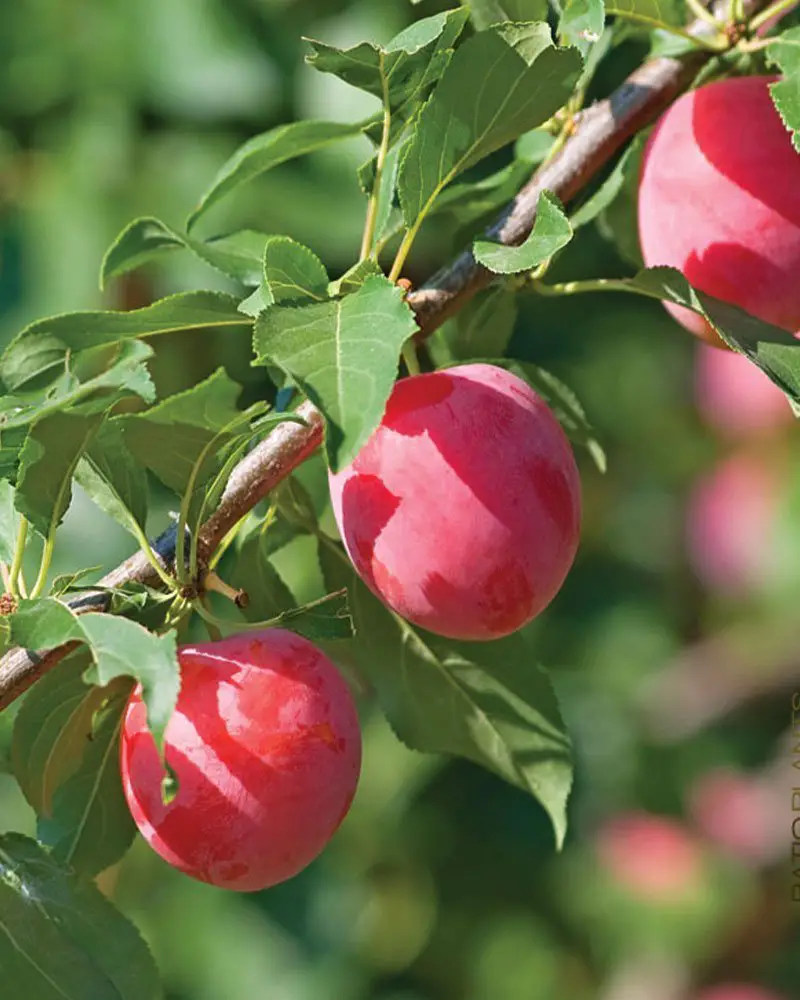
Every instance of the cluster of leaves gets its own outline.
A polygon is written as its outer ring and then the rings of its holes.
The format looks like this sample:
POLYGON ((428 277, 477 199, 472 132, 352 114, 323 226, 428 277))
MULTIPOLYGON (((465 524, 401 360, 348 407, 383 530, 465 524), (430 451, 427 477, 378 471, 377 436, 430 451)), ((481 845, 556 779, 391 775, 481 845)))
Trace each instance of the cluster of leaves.
MULTIPOLYGON (((192 608, 217 627, 221 624, 194 595, 202 573, 197 545, 200 528, 219 502, 231 471, 247 450, 280 423, 299 420, 284 408, 297 392, 313 402, 325 418, 325 460, 334 471, 349 463, 379 423, 416 323, 397 280, 422 224, 446 211, 474 236, 479 221, 509 198, 531 168, 558 148, 609 40, 602 0, 570 0, 559 14, 560 47, 553 43, 544 0, 473 3, 473 31, 463 8, 421 20, 383 46, 366 42, 345 50, 314 40, 308 62, 381 100, 380 113, 359 123, 295 122, 251 139, 225 164, 189 219, 184 233, 154 218, 139 219, 123 230, 102 261, 103 282, 173 252, 190 252, 231 280, 236 293, 186 292, 127 313, 89 312, 52 317, 23 329, 0 358, 0 555, 17 609, 0 620, 2 645, 41 649, 72 642, 77 652, 29 691, 14 723, 10 765, 38 817, 40 846, 11 835, 0 844, 0 960, 24 995, 48 996, 45 982, 62 981, 65 995, 149 997, 155 994, 153 966, 140 940, 86 880, 120 858, 134 836, 116 768, 121 713, 132 683, 141 683, 151 729, 160 741, 180 691, 176 652, 178 624, 192 608), (208 211, 242 184, 289 160, 358 135, 370 137, 375 152, 358 173, 369 205, 360 258, 335 280, 312 250, 287 237, 248 230, 205 239, 194 233, 208 211), (138 586, 91 591, 103 604, 82 615, 79 577, 47 583, 56 532, 70 503, 73 481, 130 533, 151 560, 165 589, 138 586), (253 339, 253 363, 263 370, 265 396, 283 405, 238 407, 240 388, 222 369, 187 391, 158 400, 148 367, 155 336, 212 328, 253 339), (149 476, 176 496, 180 509, 174 539, 174 580, 147 538, 149 476), (44 540, 40 571, 29 593, 19 571, 32 533, 44 540), (512 163, 487 177, 466 174, 489 155, 514 143, 512 163), (103 944, 113 933, 117 952, 103 944)), ((522 635, 487 644, 452 642, 423 633, 384 608, 353 574, 340 546, 320 525, 320 512, 296 481, 288 480, 274 493, 267 516, 248 518, 215 558, 233 585, 247 581, 251 602, 231 629, 283 622, 321 642, 338 640, 334 656, 348 663, 373 691, 400 738, 418 750, 464 755, 534 795, 550 814, 559 844, 564 838, 571 773, 569 743, 552 690, 522 635), (314 539, 329 596, 301 606, 271 560, 298 534, 314 539)), ((633 144, 601 187, 569 216, 553 194, 542 192, 532 234, 517 248, 475 239, 474 255, 499 281, 431 345, 430 355, 439 366, 477 357, 515 365, 507 356, 520 291, 555 291, 542 284, 545 272, 582 226, 602 221, 633 177, 638 146, 633 144)), ((730 346, 750 357, 795 400, 800 399, 800 367, 793 337, 692 289, 677 271, 658 269, 594 285, 673 301, 704 314, 730 346)), ((574 395, 546 371, 516 366, 550 402, 570 436, 603 467, 604 456, 574 395)), ((772 47, 787 76, 776 96, 792 124, 792 33, 772 47)), ((626 2, 610 11, 678 23, 682 14, 626 2)))

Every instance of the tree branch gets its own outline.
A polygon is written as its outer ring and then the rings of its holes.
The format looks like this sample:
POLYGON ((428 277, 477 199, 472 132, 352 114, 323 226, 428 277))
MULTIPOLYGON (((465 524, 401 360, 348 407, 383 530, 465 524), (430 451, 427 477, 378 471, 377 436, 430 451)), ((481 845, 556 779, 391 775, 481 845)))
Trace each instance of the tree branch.
MULTIPOLYGON (((699 50, 679 59, 662 57, 646 61, 609 97, 594 104, 576 117, 575 130, 559 153, 538 171, 486 232, 486 237, 512 246, 523 242, 532 229, 539 194, 547 188, 566 203, 576 196, 597 174, 632 135, 654 120, 691 82, 713 53, 699 50)), ((199 555, 206 560, 229 530, 321 444, 323 431, 322 415, 308 402, 296 411, 307 420, 307 425, 288 423, 279 426, 238 464, 218 508, 200 530, 199 555)), ((409 293, 407 301, 415 313, 420 329, 418 337, 424 340, 476 294, 489 285, 495 276, 479 264, 468 249, 418 289, 409 293)), ((8 705, 76 647, 72 644, 46 651, 13 649, 0 660, 0 710, 8 705)), ((138 552, 104 577, 100 585, 110 588, 133 582, 157 585, 158 578, 143 555, 138 552)), ((103 611, 107 605, 107 595, 100 591, 81 594, 79 599, 67 602, 76 612, 103 611)), ((767 6, 768 0, 743 0, 749 15, 767 6)), ((689 26, 691 34, 707 35, 711 28, 700 19, 689 26)))

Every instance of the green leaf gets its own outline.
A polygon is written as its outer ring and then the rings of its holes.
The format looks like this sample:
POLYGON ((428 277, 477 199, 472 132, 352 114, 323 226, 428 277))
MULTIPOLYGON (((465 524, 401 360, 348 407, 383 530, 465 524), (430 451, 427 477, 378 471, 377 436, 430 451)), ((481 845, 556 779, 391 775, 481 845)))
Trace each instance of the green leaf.
POLYGON ((555 141, 555 137, 550 132, 543 129, 534 129, 519 137, 515 145, 514 154, 516 159, 523 161, 529 165, 537 165, 543 161, 550 152, 555 141))
POLYGON ((261 265, 265 243, 270 237, 266 234, 251 230, 246 230, 207 240, 197 239, 172 228, 153 216, 135 219, 119 234, 106 253, 101 266, 100 282, 102 288, 111 279, 133 270, 175 249, 187 249, 203 262, 244 285, 257 285, 261 279, 261 265))
POLYGON ((588 421, 583 407, 573 391, 548 371, 528 362, 513 360, 501 359, 491 362, 509 369, 529 383, 534 390, 545 400, 571 441, 586 449, 600 472, 605 473, 607 466, 606 454, 588 421))
POLYGON ((84 312, 70 313, 38 321, 25 328, 11 343, 0 358, 0 376, 12 392, 28 381, 56 368, 65 369, 69 357, 87 349, 118 343, 122 341, 191 329, 250 325, 248 320, 237 310, 237 298, 213 292, 186 292, 164 298, 149 306, 128 312, 84 312))
POLYGON ((611 173, 601 186, 570 218, 570 222, 574 230, 586 225, 607 210, 624 188, 630 176, 631 169, 638 166, 644 145, 644 137, 640 134, 631 142, 622 155, 611 173))
POLYGON ((758 367, 795 402, 800 402, 800 341, 787 331, 758 319, 735 306, 694 289, 680 272, 671 267, 654 267, 641 271, 631 279, 611 279, 606 286, 609 290, 632 291, 646 296, 689 308, 705 317, 728 346, 747 357, 758 367))
POLYGON ((557 843, 562 845, 566 829, 566 805, 572 778, 569 742, 551 685, 519 633, 494 642, 457 642, 436 637, 412 627, 384 607, 326 545, 319 552, 329 586, 347 579, 357 638, 351 647, 357 663, 375 689, 380 705, 400 738, 414 750, 462 756, 486 768, 533 795, 543 805, 552 820, 557 843))
POLYGON ((366 280, 370 277, 382 274, 381 268, 373 258, 366 258, 352 266, 339 278, 329 283, 328 291, 329 297, 334 298, 354 292, 363 285, 366 280))
POLYGON ((187 229, 191 229, 202 216, 223 197, 242 184, 283 163, 322 148, 334 142, 360 134, 364 128, 364 123, 341 123, 309 120, 286 124, 254 137, 242 145, 221 168, 211 186, 205 193, 187 221, 187 229))
POLYGON ((416 328, 415 319, 400 290, 384 277, 369 277, 362 286, 345 298, 316 305, 293 307, 275 307, 262 314, 256 322, 254 341, 258 363, 278 365, 321 410, 326 419, 326 452, 331 469, 337 470, 347 464, 364 444, 381 419, 397 373, 398 357, 403 344, 416 328))
POLYGON ((144 529, 147 515, 148 495, 147 479, 144 466, 135 460, 127 448, 121 426, 114 422, 108 422, 101 427, 76 467, 76 480, 98 507, 138 538, 138 528, 144 529))
POLYGON ((606 13, 610 15, 627 15, 648 24, 656 26, 660 24, 677 25, 683 25, 685 18, 685 6, 678 0, 608 0, 606 7, 606 13))
POLYGON ((323 301, 327 299, 328 275, 324 265, 311 250, 288 237, 270 237, 265 246, 263 260, 263 278, 262 293, 268 304, 302 302, 308 300, 323 301))
POLYGON ((0 964, 6 984, 13 984, 14 996, 28 1000, 156 1000, 162 995, 157 971, 149 950, 133 925, 128 922, 89 880, 58 866, 54 859, 35 842, 15 833, 0 837, 0 964))
POLYGON ((441 190, 461 172, 484 157, 544 122, 568 99, 581 68, 581 57, 575 49, 559 49, 552 45, 549 27, 542 22, 529 25, 510 25, 508 31, 497 28, 477 34, 458 48, 430 99, 422 111, 400 166, 399 195, 406 223, 410 226, 427 213, 441 190))
POLYGON ((60 523, 71 501, 71 482, 77 463, 95 435, 102 421, 101 415, 84 416, 70 411, 42 419, 31 429, 21 452, 18 484, 15 496, 15 507, 43 537, 49 538, 60 523))
POLYGON ((574 45, 585 52, 590 44, 598 40, 603 33, 605 21, 605 13, 604 0, 567 0, 563 5, 558 25, 558 37, 565 44, 574 45))
POLYGON ((219 436, 218 449, 208 456, 195 480, 198 487, 216 471, 216 453, 231 441, 232 435, 219 432, 240 419, 246 423, 247 418, 235 405, 242 389, 219 368, 214 374, 185 392, 173 395, 144 412, 116 417, 112 424, 122 427, 125 443, 135 462, 149 469, 169 488, 180 495, 185 491, 195 465, 213 440, 219 436))
POLYGON ((0 561, 10 564, 13 560, 16 547, 16 542, 19 520, 19 516, 14 506, 14 490, 10 483, 0 480, 0 561))
POLYGON ((473 23, 478 30, 482 31, 493 25, 507 21, 537 21, 546 20, 548 11, 547 0, 469 0, 468 5, 471 11, 473 23))
MULTIPOLYGON (((100 708, 106 695, 100 688, 87 685, 82 677, 89 657, 84 649, 71 656, 37 682, 24 700, 15 720, 11 750, 14 773, 26 799, 39 816, 51 815, 54 793, 80 766, 92 733, 92 722, 95 711, 100 708)), ((46 640, 34 642, 35 647, 47 646, 46 627, 43 622, 42 633, 46 640)), ((20 602, 23 608, 35 602, 20 602)))
MULTIPOLYGON (((112 348, 112 357, 100 373, 81 379, 74 371, 66 370, 51 381, 45 394, 43 385, 34 391, 4 396, 0 401, 0 425, 7 430, 24 426, 68 408, 79 406, 83 413, 96 412, 107 409, 120 399, 133 393, 149 403, 155 398, 155 389, 144 361, 152 357, 153 351, 145 342, 133 340, 112 348)), ((91 364, 99 361, 98 350, 81 351, 70 363, 73 369, 82 363, 91 364)), ((103 348, 102 353, 109 354, 108 350, 103 348)))
POLYGON ((16 479, 19 457, 27 432, 25 428, 16 428, 10 431, 4 430, 0 425, 0 480, 15 483, 16 479))
POLYGON ((81 580, 100 571, 103 567, 97 566, 84 568, 68 573, 60 574, 54 578, 50 587, 50 597, 60 597, 72 590, 78 590, 82 589, 80 585, 81 580))
POLYGON ((180 687, 180 676, 175 635, 173 631, 158 637, 133 621, 112 615, 92 612, 82 615, 78 620, 90 646, 95 663, 86 674, 87 679, 104 687, 117 677, 132 677, 141 684, 143 700, 146 706, 148 726, 160 748, 163 743, 163 734, 175 708, 180 687))
POLYGON ((439 77, 450 57, 450 52, 464 28, 468 13, 462 9, 454 9, 417 21, 383 46, 365 42, 349 49, 343 50, 319 41, 307 39, 314 52, 305 60, 319 71, 333 74, 351 85, 374 95, 394 114, 407 118, 425 95, 429 86, 439 77))
POLYGON ((53 857, 59 862, 85 875, 94 876, 121 859, 132 843, 136 833, 136 827, 125 799, 119 765, 121 726, 127 702, 127 688, 102 710, 92 727, 91 736, 79 767, 57 790, 53 799, 52 814, 38 821, 37 832, 39 840, 51 849, 53 857))
POLYGON ((230 575, 230 582, 233 587, 245 590, 249 597, 249 603, 244 612, 245 617, 252 622, 268 620, 294 607, 297 603, 293 595, 269 559, 271 548, 270 524, 263 518, 257 530, 247 536, 238 550, 233 570, 230 575))
POLYGON ((494 273, 508 274, 531 270, 544 261, 549 259, 572 239, 572 228, 557 198, 545 189, 539 196, 533 229, 525 241, 518 247, 508 246, 479 239, 474 242, 473 251, 477 260, 494 273))
POLYGON ((792 141, 795 149, 800 153, 800 27, 794 27, 783 32, 769 44, 767 51, 769 59, 780 68, 783 78, 771 84, 769 88, 775 106, 786 128, 792 132, 792 141))
POLYGON ((83 642, 89 646, 95 664, 83 674, 86 680, 103 688, 119 677, 130 677, 141 683, 143 699, 147 707, 149 726, 159 744, 177 700, 180 683, 174 632, 158 637, 136 622, 111 614, 89 612, 78 616, 54 597, 20 602, 20 610, 10 617, 11 636, 14 643, 32 649, 56 646, 69 641, 83 642))
POLYGON ((353 635, 353 623, 349 608, 347 589, 343 589, 297 608, 285 611, 263 624, 273 627, 287 628, 313 641, 350 639, 353 635))

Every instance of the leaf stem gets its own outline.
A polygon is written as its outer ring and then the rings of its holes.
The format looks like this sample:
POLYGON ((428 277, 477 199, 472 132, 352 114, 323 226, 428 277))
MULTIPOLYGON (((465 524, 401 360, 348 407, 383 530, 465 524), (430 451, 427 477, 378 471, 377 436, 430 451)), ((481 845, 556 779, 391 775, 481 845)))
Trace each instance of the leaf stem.
POLYGON ((714 52, 720 52, 728 48, 727 44, 719 39, 714 40, 704 38, 699 35, 694 35, 686 30, 675 25, 671 25, 656 18, 636 12, 623 10, 612 6, 607 12, 621 18, 662 30, 691 43, 695 48, 702 48, 714 52))
POLYGON ((749 26, 752 31, 756 30, 774 17, 787 11, 796 5, 797 0, 777 0, 750 20, 749 26))
POLYGON ((396 282, 400 276, 404 265, 425 215, 421 213, 410 228, 406 230, 397 252, 391 269, 389 273, 389 280, 396 282))
POLYGON ((176 588, 176 582, 167 572, 163 567, 158 556, 152 547, 145 533, 137 523, 131 520, 131 527, 139 544, 142 551, 158 576, 168 589, 174 591, 176 588))
POLYGON ((604 279, 576 280, 562 283, 548 284, 541 281, 536 277, 534 272, 529 279, 528 284, 536 293, 547 296, 558 296, 578 294, 590 292, 614 291, 623 292, 651 297, 630 284, 624 279, 604 279))
MULTIPOLYGON (((377 154, 374 179, 369 198, 359 258, 359 263, 370 256, 374 239, 378 212, 378 203, 381 183, 385 162, 389 147, 391 124, 391 113, 387 81, 385 73, 381 72, 381 76, 383 92, 383 121, 381 143, 377 154)), ((381 63, 384 58, 381 54, 381 63)))
POLYGON ((39 570, 37 577, 30 594, 31 600, 41 596, 46 584, 47 577, 50 567, 55 546, 55 531, 51 531, 45 542, 41 558, 39 570))
POLYGON ((8 590, 14 598, 25 594, 25 585, 22 573, 22 565, 28 533, 29 523, 25 517, 21 517, 18 528, 13 559, 10 570, 8 590))
POLYGON ((421 374, 420 366, 413 338, 409 338, 402 347, 402 357, 408 371, 409 375, 413 376, 421 374))

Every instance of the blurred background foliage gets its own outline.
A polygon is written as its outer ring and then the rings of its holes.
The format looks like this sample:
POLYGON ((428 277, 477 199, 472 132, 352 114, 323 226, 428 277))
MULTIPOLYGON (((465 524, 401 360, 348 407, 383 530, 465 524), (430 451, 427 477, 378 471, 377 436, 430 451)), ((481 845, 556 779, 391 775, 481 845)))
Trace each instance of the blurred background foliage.
MULTIPOLYGON (((766 386, 695 344, 657 304, 616 296, 521 300, 511 353, 547 366, 577 391, 607 451, 610 471, 604 477, 581 455, 585 497, 583 543, 575 568, 554 605, 530 628, 543 664, 551 669, 575 743, 577 768, 567 849, 556 856, 547 821, 535 802, 470 764, 422 757, 401 747, 377 712, 364 705, 365 767, 354 810, 324 856, 292 882, 253 897, 227 894, 179 876, 140 843, 100 882, 144 931, 163 971, 169 1000, 683 1000, 716 983, 752 983, 788 1000, 800 990, 800 904, 792 903, 791 696, 800 686, 796 609, 800 591, 800 469, 788 407, 766 386)), ((29 321, 50 313, 105 306, 131 308, 186 287, 225 287, 223 278, 182 253, 101 293, 96 278, 103 252, 118 230, 135 215, 153 214, 178 227, 227 155, 252 133, 301 117, 357 119, 372 111, 370 99, 303 65, 304 34, 340 44, 387 39, 414 18, 446 6, 386 0, 2 0, 0 40, 0 345, 29 321)), ((244 225, 308 242, 336 275, 355 258, 365 206, 354 173, 369 151, 361 139, 274 171, 220 206, 204 224, 206 235, 244 225)), ((223 365, 255 395, 265 389, 242 341, 218 334, 159 343, 156 378, 171 392, 223 365)), ((115 563, 129 552, 128 540, 78 495, 68 517, 56 572, 115 563)), ((581 232, 553 271, 556 278, 629 274, 631 265, 610 240, 612 218, 581 232)), ((435 219, 416 248, 409 274, 420 282, 458 249, 459 225, 435 219)), ((318 584, 303 540, 280 553, 280 568, 302 597, 318 584)), ((629 39, 612 50, 593 86, 606 93, 641 56, 642 43, 629 39)), ((31 830, 33 819, 10 778, 0 775, 3 828, 31 830)), ((300 477, 323 504, 324 475, 313 461, 300 477)), ((623 250, 636 245, 629 227, 623 250)))

